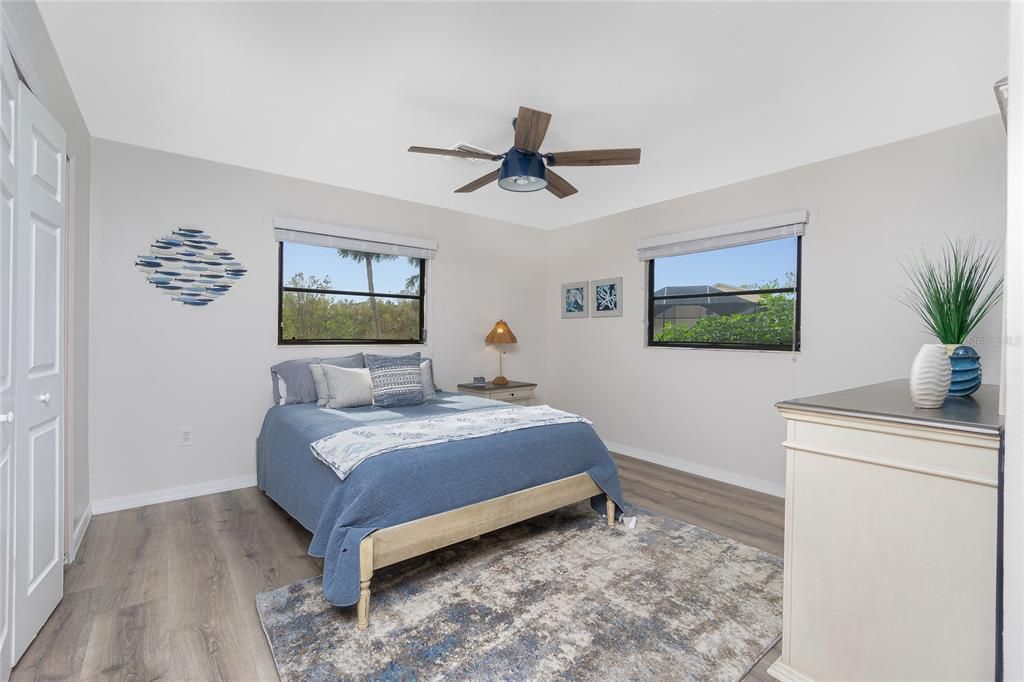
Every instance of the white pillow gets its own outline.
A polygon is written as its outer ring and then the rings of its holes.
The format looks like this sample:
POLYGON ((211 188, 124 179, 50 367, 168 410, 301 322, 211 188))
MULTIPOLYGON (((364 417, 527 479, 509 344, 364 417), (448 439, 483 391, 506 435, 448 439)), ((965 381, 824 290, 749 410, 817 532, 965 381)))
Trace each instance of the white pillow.
POLYGON ((329 393, 322 365, 319 363, 309 365, 313 378, 317 395, 317 405, 321 406, 325 406, 329 399, 329 393))
POLYGON ((286 405, 287 387, 285 382, 283 378, 278 375, 278 391, 280 398, 279 405, 286 405))
POLYGON ((421 381, 423 386, 423 394, 424 400, 429 400, 436 397, 436 387, 433 378, 433 369, 431 359, 427 358, 422 360, 420 364, 421 381))
POLYGON ((372 387, 369 370, 365 368, 346 368, 329 365, 322 365, 322 370, 326 381, 328 396, 327 407, 333 409, 369 406, 372 404, 372 387))

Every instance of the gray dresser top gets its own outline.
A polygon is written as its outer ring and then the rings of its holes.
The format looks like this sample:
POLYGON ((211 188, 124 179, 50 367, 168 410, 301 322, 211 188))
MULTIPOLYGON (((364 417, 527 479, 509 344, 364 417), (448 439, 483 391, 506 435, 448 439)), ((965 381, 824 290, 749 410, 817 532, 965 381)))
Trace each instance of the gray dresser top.
POLYGON ((917 408, 911 403, 908 380, 901 379, 837 392, 789 400, 779 402, 776 406, 806 411, 872 418, 903 423, 945 428, 976 433, 988 433, 997 435, 1001 432, 1003 420, 998 412, 999 402, 999 387, 995 385, 983 385, 970 397, 948 397, 942 407, 933 409, 917 408))

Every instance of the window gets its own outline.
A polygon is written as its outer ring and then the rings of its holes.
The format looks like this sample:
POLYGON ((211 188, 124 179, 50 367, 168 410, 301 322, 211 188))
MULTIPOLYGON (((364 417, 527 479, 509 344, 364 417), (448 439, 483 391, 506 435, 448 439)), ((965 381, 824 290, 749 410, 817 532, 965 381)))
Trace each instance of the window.
POLYGON ((416 344, 424 342, 425 259, 416 256, 379 253, 328 246, 279 241, 279 325, 278 340, 280 344, 416 344))
POLYGON ((648 262, 647 345, 654 346, 798 351, 800 344, 800 266, 804 218, 795 230, 793 225, 751 232, 732 232, 678 242, 667 242, 664 238, 640 248, 641 258, 648 262))

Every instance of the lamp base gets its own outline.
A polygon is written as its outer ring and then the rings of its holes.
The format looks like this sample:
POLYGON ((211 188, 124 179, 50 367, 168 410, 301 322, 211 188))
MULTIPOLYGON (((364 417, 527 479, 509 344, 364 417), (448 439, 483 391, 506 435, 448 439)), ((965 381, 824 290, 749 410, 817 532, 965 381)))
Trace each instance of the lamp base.
POLYGON ((509 384, 509 380, 506 377, 499 375, 492 380, 492 384, 500 386, 507 385, 509 384))

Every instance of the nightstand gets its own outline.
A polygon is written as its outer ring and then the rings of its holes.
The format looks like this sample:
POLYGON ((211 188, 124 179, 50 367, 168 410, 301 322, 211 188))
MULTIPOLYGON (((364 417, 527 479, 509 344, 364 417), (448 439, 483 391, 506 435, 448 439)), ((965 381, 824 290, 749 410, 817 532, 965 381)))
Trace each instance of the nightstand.
POLYGON ((498 385, 488 382, 482 386, 469 383, 458 384, 457 388, 461 393, 503 402, 522 405, 533 405, 534 395, 537 384, 528 382, 510 381, 505 385, 498 385))

